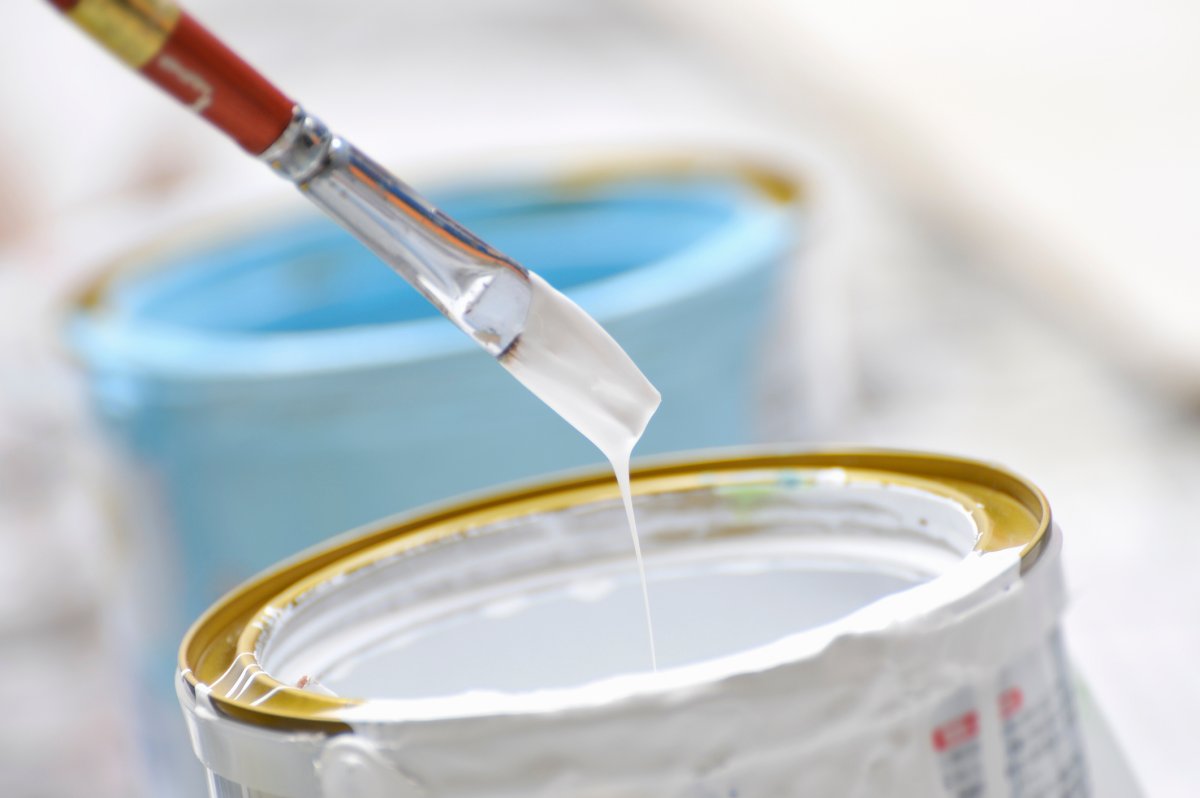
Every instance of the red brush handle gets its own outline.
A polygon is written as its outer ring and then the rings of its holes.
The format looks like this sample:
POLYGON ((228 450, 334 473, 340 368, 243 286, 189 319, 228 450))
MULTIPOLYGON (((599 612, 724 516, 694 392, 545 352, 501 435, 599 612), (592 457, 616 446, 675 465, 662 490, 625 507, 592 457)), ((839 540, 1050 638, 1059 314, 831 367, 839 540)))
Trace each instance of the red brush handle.
POLYGON ((276 141, 291 121, 296 104, 170 0, 48 0, 122 60, 237 141, 247 151, 258 156, 276 141))

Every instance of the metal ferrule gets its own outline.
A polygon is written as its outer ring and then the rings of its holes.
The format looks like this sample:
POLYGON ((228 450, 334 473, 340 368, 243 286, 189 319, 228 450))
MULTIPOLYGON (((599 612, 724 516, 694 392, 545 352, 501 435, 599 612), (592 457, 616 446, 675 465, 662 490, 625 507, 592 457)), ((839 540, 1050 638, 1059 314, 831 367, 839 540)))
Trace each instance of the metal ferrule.
POLYGON ((293 113, 293 119, 277 140, 258 157, 270 165, 274 171, 299 186, 328 165, 327 154, 334 137, 325 124, 297 107, 293 113))
POLYGON ((335 135, 319 120, 297 107, 291 124, 260 158, 301 190, 308 198, 353 234, 495 358, 501 356, 516 341, 524 327, 531 296, 528 274, 521 266, 487 245, 345 140, 335 135))

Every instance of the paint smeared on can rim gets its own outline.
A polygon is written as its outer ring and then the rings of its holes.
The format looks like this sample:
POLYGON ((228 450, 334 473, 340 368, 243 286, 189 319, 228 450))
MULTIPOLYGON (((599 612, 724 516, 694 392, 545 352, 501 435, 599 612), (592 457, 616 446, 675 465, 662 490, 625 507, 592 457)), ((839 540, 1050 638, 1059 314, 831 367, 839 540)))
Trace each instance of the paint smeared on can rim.
MULTIPOLYGON (((261 669, 253 654, 264 616, 293 596, 332 585, 340 576, 400 551, 449 543, 475 528, 531 514, 553 512, 588 503, 617 499, 617 491, 610 472, 604 469, 497 492, 460 502, 437 506, 369 526, 322 549, 294 559, 236 589, 217 603, 188 631, 180 650, 181 688, 194 693, 198 685, 211 687, 210 700, 222 713, 257 726, 335 732, 350 729, 343 717, 362 711, 364 700, 329 696, 280 683, 261 669)), ((765 479, 798 481, 828 479, 840 471, 839 479, 931 492, 959 503, 976 521, 979 534, 976 551, 1010 551, 1020 556, 1022 573, 1030 568, 1049 539, 1052 515, 1044 495, 1028 481, 995 466, 959 458, 897 451, 865 450, 778 452, 761 450, 748 453, 708 453, 640 464, 631 472, 634 495, 684 491, 717 486, 750 486, 765 479)))

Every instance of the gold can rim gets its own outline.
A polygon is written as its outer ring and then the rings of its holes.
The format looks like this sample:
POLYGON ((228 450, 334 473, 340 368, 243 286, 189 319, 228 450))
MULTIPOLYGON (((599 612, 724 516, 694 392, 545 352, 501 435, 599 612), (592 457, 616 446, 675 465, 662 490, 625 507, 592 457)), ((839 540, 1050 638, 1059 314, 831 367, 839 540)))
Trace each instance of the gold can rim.
MULTIPOLYGON (((260 667, 253 652, 262 629, 254 621, 266 608, 282 606, 335 575, 347 573, 372 562, 501 521, 620 497, 611 470, 597 468, 510 486, 391 517, 350 532, 288 560, 241 585, 214 604, 186 633, 179 651, 179 670, 184 687, 194 694, 198 685, 207 685, 210 702, 226 716, 258 726, 336 733, 350 728, 336 717, 340 711, 362 704, 363 699, 328 696, 281 683, 260 667)), ((865 481, 914 488, 952 499, 970 511, 981 534, 975 550, 988 551, 1019 547, 1023 572, 1033 566, 1049 538, 1052 520, 1048 501, 1040 489, 1027 480, 999 466, 955 456, 883 449, 833 449, 804 451, 748 450, 675 455, 636 463, 630 475, 635 496, 715 486, 749 472, 844 470, 848 482, 865 481)))

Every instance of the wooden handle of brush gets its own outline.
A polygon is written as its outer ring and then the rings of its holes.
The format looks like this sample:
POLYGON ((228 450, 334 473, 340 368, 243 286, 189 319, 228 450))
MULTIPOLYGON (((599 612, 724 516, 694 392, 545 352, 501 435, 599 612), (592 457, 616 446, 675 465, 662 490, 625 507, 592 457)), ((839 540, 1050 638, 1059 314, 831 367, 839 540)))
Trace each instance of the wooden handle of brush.
POLYGON ((291 121, 295 104, 170 0, 48 0, 116 56, 238 142, 247 151, 258 156, 276 141, 291 121))

